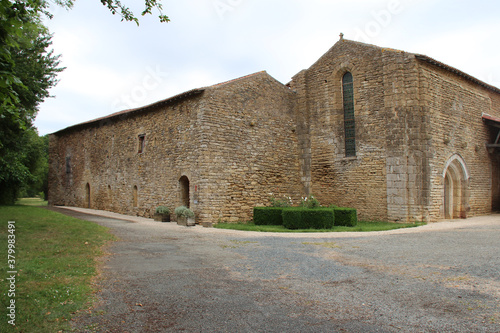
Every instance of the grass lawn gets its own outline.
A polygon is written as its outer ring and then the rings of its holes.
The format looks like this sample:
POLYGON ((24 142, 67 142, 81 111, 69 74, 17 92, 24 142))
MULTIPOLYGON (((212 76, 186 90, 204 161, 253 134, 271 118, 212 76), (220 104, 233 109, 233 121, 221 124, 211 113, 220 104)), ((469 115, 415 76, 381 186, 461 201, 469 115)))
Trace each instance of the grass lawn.
POLYGON ((23 198, 19 199, 16 203, 16 205, 20 205, 37 206, 47 206, 49 202, 36 197, 34 198, 23 198))
MULTIPOLYGON (((96 258, 102 255, 102 246, 107 242, 114 239, 107 229, 96 224, 73 218, 38 207, 17 205, 15 206, 0 206, 0 249, 2 265, 1 279, 4 291, 0 295, 1 316, 0 321, 0 332, 56 332, 70 329, 69 320, 77 311, 90 307, 93 300, 92 278, 96 275, 96 258), (8 267, 8 243, 13 239, 15 235, 15 260, 14 267, 8 267), (6 311, 12 300, 15 300, 15 327, 8 323, 10 318, 6 316, 6 311), (18 271, 15 275, 15 295, 9 295, 10 282, 6 279, 11 276, 7 271, 18 271), (9 229, 7 221, 15 221, 15 229, 9 229)), ((22 199, 22 203, 33 204, 33 200, 22 199)), ((43 204, 39 198, 37 204, 43 204)))
POLYGON ((332 229, 305 229, 291 230, 287 229, 283 226, 270 225, 266 226, 256 225, 251 222, 245 223, 219 223, 214 225, 215 228, 249 231, 272 232, 360 232, 381 231, 421 226, 426 224, 422 222, 405 224, 400 223, 382 222, 367 222, 359 221, 356 227, 349 227, 337 226, 332 229))

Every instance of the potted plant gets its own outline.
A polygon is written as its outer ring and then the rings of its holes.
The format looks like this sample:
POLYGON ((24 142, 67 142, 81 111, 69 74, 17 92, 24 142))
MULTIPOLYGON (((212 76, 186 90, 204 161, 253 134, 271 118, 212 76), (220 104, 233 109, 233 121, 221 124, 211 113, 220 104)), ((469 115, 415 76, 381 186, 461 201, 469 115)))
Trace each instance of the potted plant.
POLYGON ((170 211, 168 207, 164 206, 160 206, 156 208, 156 211, 154 215, 154 220, 160 222, 170 222, 170 211))
POLYGON ((194 212, 185 206, 181 206, 176 208, 174 212, 177 218, 177 224, 187 226, 194 226, 195 224, 195 218, 194 220, 195 215, 194 212))

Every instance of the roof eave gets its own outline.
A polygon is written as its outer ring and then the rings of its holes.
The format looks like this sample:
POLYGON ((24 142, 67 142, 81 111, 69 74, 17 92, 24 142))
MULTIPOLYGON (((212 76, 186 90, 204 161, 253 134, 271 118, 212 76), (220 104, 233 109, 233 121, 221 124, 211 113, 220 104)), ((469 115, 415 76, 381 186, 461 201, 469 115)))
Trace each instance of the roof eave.
POLYGON ((75 130, 87 127, 92 126, 98 123, 104 123, 108 121, 112 121, 118 118, 122 118, 131 116, 139 113, 146 112, 150 111, 150 110, 168 105, 171 105, 186 99, 194 97, 202 94, 205 90, 205 88, 196 88, 188 91, 174 96, 167 99, 156 102, 145 106, 133 109, 129 109, 117 112, 110 115, 74 125, 68 127, 51 134, 60 134, 68 131, 75 130))
POLYGON ((422 61, 430 64, 437 67, 441 68, 461 77, 496 93, 500 94, 500 89, 494 86, 488 84, 470 75, 451 66, 445 64, 430 57, 424 55, 418 54, 414 54, 415 58, 422 61))

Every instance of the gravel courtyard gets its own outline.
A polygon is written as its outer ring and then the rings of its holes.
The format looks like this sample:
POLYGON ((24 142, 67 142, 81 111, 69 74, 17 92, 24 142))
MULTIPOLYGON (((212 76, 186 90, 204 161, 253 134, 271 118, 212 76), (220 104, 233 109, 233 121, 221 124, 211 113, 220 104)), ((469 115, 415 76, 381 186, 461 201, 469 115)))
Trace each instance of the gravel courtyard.
POLYGON ((179 226, 174 223, 159 223, 151 220, 83 209, 58 209, 61 212, 110 227, 120 240, 108 247, 109 254, 103 259, 96 307, 81 314, 73 324, 76 332, 392 332, 500 332, 500 216, 496 215, 436 223, 416 228, 374 233, 284 234, 247 232, 179 226))

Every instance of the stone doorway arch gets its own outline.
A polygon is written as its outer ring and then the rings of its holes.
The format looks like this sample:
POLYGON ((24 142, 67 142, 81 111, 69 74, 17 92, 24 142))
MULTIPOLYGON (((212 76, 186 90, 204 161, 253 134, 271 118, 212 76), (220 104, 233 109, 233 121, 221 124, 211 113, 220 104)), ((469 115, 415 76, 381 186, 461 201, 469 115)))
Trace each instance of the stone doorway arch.
POLYGON ((469 174, 465 162, 461 156, 455 153, 447 162, 443 172, 444 184, 443 202, 444 210, 443 208, 444 218, 447 219, 466 218, 469 210, 469 174))
POLYGON ((183 176, 179 179, 180 193, 181 205, 190 208, 190 189, 189 191, 190 182, 187 176, 183 176))

